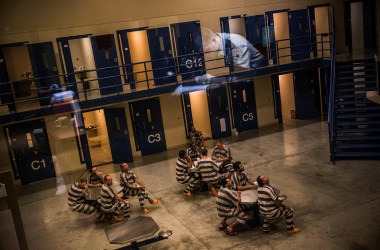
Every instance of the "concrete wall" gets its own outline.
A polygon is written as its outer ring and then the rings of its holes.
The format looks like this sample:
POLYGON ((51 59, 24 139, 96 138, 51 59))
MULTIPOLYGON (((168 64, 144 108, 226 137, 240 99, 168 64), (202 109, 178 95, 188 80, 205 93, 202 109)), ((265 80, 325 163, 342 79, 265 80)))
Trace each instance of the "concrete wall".
POLYGON ((256 104, 257 113, 258 121, 258 126, 260 127, 265 126, 271 124, 277 123, 279 121, 275 118, 274 111, 274 106, 272 90, 271 76, 261 76, 254 79, 255 98, 256 104))
POLYGON ((289 74, 284 74, 279 76, 280 94, 281 98, 281 102, 282 114, 283 118, 290 118, 291 116, 291 110, 295 110, 295 103, 294 90, 293 77, 293 73, 287 73, 289 74))
POLYGON ((71 115, 67 114, 61 114, 61 115, 46 117, 45 120, 45 125, 47 130, 51 152, 54 160, 54 164, 55 168, 57 174, 67 172, 72 172, 80 169, 84 170, 85 166, 80 163, 79 153, 76 140, 75 135, 73 124, 71 120, 71 115))
POLYGON ((0 10, 0 43, 23 41, 37 42, 42 41, 54 41, 58 37, 90 33, 96 35, 107 34, 116 30, 148 26, 152 28, 166 26, 171 23, 200 20, 202 27, 207 27, 217 31, 220 30, 219 18, 223 16, 240 15, 238 14, 257 15, 262 14, 266 11, 288 8, 293 9, 305 8, 309 5, 334 2, 336 23, 340 24, 336 28, 338 44, 344 42, 343 15, 343 1, 313 0, 305 1, 291 0, 287 1, 269 0, 212 0, 208 1, 198 0, 189 1, 179 0, 156 1, 152 0, 141 1, 125 0, 114 0, 110 2, 105 2, 101 0, 94 0, 90 2, 69 0, 65 1, 49 1, 37 0, 35 1, 3 1, 0 10))
POLYGON ((163 122, 164 130, 166 141, 167 147, 168 149, 178 147, 184 145, 187 141, 182 109, 181 100, 180 96, 170 94, 160 95, 160 103, 163 122))
POLYGON ((208 105, 207 94, 205 90, 200 91, 192 92, 191 92, 189 96, 190 96, 190 100, 191 106, 192 111, 193 123, 196 129, 202 131, 204 137, 212 137, 211 127, 209 113, 208 105))

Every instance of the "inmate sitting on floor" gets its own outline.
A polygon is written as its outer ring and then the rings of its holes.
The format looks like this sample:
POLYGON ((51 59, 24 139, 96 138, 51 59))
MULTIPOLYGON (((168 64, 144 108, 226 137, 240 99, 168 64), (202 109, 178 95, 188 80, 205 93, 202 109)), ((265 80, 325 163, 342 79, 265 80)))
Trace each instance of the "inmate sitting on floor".
MULTIPOLYGON (((110 175, 106 175, 104 178, 104 184, 102 185, 101 196, 101 210, 106 213, 112 214, 116 216, 119 216, 122 211, 123 213, 124 219, 129 218, 130 216, 130 206, 128 201, 124 200, 115 193, 112 188, 112 179, 110 175)), ((123 218, 115 217, 113 217, 111 223, 115 223, 123 220, 123 218)))
POLYGON ((97 167, 92 167, 90 170, 90 174, 89 172, 87 183, 88 181, 88 186, 89 188, 96 187, 101 187, 103 184, 104 177, 105 175, 100 171, 98 171, 97 167))
POLYGON ((200 173, 203 182, 207 183, 207 184, 212 195, 216 197, 217 193, 216 187, 219 183, 219 182, 223 177, 223 175, 219 174, 219 168, 213 160, 209 157, 208 156, 208 152, 206 148, 202 148, 202 152, 201 153, 202 157, 198 162, 196 167, 196 171, 200 173))
POLYGON ((200 185, 200 181, 196 178, 195 173, 193 175, 189 170, 191 167, 191 161, 189 157, 190 156, 186 156, 186 152, 184 150, 180 150, 178 154, 178 158, 176 164, 176 181, 182 184, 189 184, 184 191, 183 194, 187 196, 191 197, 194 191, 194 189, 200 185))
POLYGON ((234 229, 235 226, 239 224, 245 224, 248 218, 246 214, 241 210, 240 201, 240 192, 235 191, 230 189, 233 185, 232 180, 227 178, 228 179, 222 179, 221 182, 222 186, 219 190, 216 200, 218 216, 223 218, 219 227, 220 230, 224 230, 227 235, 235 236, 238 233, 234 229), (229 225, 227 223, 227 219, 232 217, 236 217, 236 220, 229 225))
POLYGON ((78 181, 72 184, 72 185, 68 192, 68 203, 71 210, 77 212, 89 214, 95 213, 95 215, 99 218, 97 219, 102 219, 102 214, 99 209, 100 208, 100 204, 95 200, 91 200, 91 201, 85 199, 85 197, 89 195, 86 191, 86 186, 87 182, 85 178, 83 178, 78 181))
POLYGON ((274 188, 270 186, 269 182, 269 178, 265 176, 258 176, 257 180, 258 186, 258 200, 260 208, 260 213, 264 216, 263 231, 264 233, 268 233, 270 231, 269 224, 269 220, 272 219, 283 216, 285 216, 286 220, 287 233, 296 233, 300 232, 300 229, 294 227, 293 218, 293 212, 292 208, 282 203, 279 199, 279 195, 275 192, 274 188))
POLYGON ((123 186, 123 191, 124 193, 123 198, 126 198, 130 196, 138 196, 141 209, 145 214, 149 212, 149 211, 146 207, 145 209, 145 204, 144 200, 147 198, 151 205, 152 204, 158 204, 159 200, 153 199, 146 193, 144 184, 143 184, 139 178, 134 172, 130 170, 128 164, 126 163, 121 163, 120 166, 122 172, 120 175, 120 185, 123 186))

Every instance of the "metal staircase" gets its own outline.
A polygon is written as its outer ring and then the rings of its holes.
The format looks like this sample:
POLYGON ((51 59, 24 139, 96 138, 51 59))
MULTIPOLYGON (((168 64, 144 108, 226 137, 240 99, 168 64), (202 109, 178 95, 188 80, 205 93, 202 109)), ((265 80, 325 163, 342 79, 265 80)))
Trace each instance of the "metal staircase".
POLYGON ((380 105, 366 99, 366 91, 377 91, 376 84, 377 79, 376 74, 376 67, 375 60, 364 59, 359 60, 340 62, 336 62, 335 69, 335 83, 331 95, 333 95, 333 108, 329 111, 333 112, 330 135, 331 150, 330 153, 330 160, 334 162, 339 158, 380 158, 380 105))

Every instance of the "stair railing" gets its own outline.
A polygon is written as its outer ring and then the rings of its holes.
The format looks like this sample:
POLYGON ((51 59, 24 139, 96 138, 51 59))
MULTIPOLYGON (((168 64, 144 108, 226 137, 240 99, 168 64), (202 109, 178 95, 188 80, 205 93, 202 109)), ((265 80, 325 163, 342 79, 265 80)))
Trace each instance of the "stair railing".
POLYGON ((330 158, 330 162, 336 163, 335 162, 334 147, 335 137, 334 133, 335 119, 335 87, 335 56, 336 58, 335 51, 335 45, 334 34, 330 34, 331 43, 330 52, 331 50, 330 73, 330 79, 329 94, 328 115, 328 122, 329 136, 330 158))
POLYGON ((377 94, 380 95, 380 90, 379 75, 379 63, 377 54, 374 55, 375 61, 376 77, 376 84, 377 90, 377 94))

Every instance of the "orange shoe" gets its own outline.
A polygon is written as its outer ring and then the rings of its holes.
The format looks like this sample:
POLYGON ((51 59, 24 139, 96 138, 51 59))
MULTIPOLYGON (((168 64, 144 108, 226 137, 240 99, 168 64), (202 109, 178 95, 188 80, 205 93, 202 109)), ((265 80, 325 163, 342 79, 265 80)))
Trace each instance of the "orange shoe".
POLYGON ((268 227, 263 227, 262 231, 267 234, 270 232, 270 228, 268 227))
POLYGON ((110 224, 114 224, 125 220, 123 218, 115 217, 117 218, 112 218, 110 222, 110 224))
POLYGON ((149 210, 146 208, 142 208, 142 212, 145 214, 149 213, 149 210))
POLYGON ((211 193, 215 198, 218 194, 218 191, 213 187, 211 187, 211 193))
POLYGON ((193 193, 184 191, 183 194, 186 196, 190 197, 193 195, 191 194, 193 193))
POLYGON ((301 231, 300 228, 294 228, 291 230, 286 231, 291 234, 293 233, 297 233, 301 231))
POLYGON ((153 200, 149 200, 150 204, 158 204, 159 202, 159 200, 155 199, 153 200))

